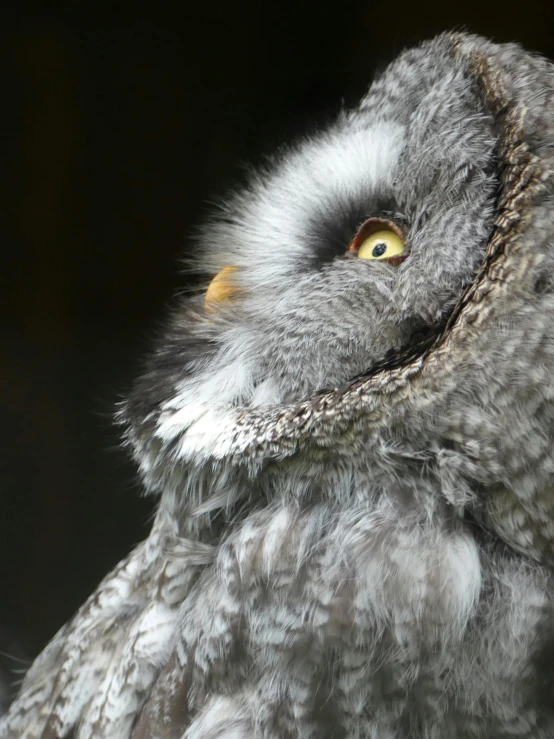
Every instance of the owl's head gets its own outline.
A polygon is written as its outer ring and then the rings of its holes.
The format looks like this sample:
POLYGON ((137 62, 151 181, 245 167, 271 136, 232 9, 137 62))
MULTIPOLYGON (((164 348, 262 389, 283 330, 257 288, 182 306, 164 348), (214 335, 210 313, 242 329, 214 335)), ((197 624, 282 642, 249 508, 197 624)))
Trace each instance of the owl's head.
POLYGON ((230 416, 279 408, 349 382, 352 378, 399 361, 439 334, 483 263, 495 220, 500 176, 497 115, 483 91, 469 54, 460 53, 460 46, 480 43, 463 36, 444 35, 402 55, 373 84, 356 109, 343 112, 334 124, 280 153, 251 179, 247 187, 229 198, 203 231, 194 268, 209 277, 200 293, 183 301, 147 370, 137 385, 124 411, 146 472, 153 462, 143 462, 147 446, 152 458, 163 448, 167 459, 192 458, 206 449, 218 456, 218 444, 229 432, 230 416))

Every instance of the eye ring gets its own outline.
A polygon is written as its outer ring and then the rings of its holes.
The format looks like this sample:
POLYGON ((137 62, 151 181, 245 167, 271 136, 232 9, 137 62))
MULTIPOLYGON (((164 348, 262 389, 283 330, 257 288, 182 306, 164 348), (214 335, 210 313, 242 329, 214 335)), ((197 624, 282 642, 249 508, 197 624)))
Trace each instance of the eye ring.
POLYGON ((358 257, 362 259, 382 261, 397 266, 407 257, 404 251, 406 236, 405 232, 395 223, 388 219, 372 217, 366 220, 359 228, 347 251, 346 255, 349 259, 358 257), (391 252, 391 256, 386 256, 387 249, 391 252))

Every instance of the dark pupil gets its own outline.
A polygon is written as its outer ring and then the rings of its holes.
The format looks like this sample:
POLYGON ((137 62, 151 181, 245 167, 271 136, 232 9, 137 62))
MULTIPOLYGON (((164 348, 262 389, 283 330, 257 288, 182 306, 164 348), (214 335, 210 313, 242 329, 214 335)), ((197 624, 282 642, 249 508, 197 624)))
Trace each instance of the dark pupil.
POLYGON ((374 247, 372 251, 372 255, 375 257, 379 257, 383 255, 386 251, 387 250, 387 246, 385 242, 378 242, 374 247))

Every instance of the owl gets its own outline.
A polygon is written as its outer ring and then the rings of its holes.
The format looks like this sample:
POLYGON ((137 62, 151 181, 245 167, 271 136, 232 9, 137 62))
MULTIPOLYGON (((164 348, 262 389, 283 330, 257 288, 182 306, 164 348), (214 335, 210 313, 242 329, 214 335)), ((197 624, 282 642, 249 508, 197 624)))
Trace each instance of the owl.
POLYGON ((151 535, 122 561, 36 660, 0 727, 2 739, 485 739, 554 737, 554 216, 554 66, 513 44, 499 45, 466 34, 444 34, 402 54, 371 85, 356 109, 344 111, 333 124, 279 153, 221 206, 202 233, 192 270, 208 277, 199 292, 182 300, 118 417, 148 493, 159 498, 151 535))

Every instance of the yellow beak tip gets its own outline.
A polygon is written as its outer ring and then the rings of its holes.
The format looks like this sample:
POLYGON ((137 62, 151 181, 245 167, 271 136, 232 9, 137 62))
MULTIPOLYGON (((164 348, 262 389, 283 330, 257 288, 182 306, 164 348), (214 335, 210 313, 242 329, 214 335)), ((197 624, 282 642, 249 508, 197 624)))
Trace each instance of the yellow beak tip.
POLYGON ((221 270, 211 281, 206 292, 204 304, 208 310, 212 310, 220 303, 230 300, 239 291, 233 279, 233 275, 237 270, 236 266, 228 265, 221 270))

